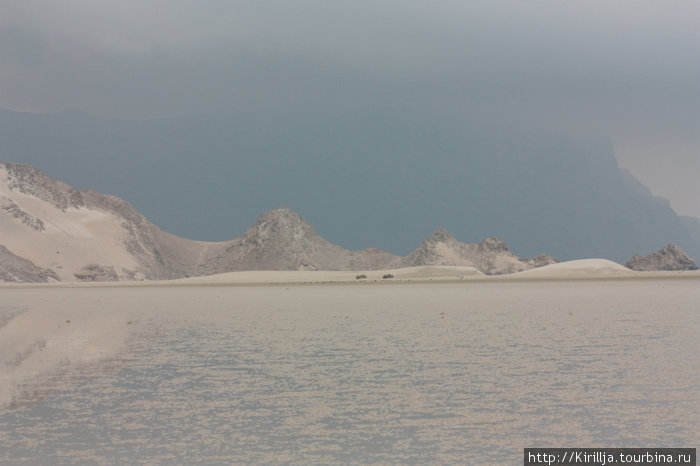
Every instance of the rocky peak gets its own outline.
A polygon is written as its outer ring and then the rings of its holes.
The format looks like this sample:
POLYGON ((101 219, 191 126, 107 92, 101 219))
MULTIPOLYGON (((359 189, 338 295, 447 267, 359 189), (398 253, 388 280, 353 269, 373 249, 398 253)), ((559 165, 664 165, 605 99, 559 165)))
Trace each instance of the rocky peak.
POLYGON ((509 248, 507 244, 496 237, 489 237, 482 241, 478 246, 479 250, 485 252, 487 251, 499 253, 500 252, 508 252, 509 248))
POLYGON ((470 246, 457 240, 449 233, 443 229, 437 229, 432 235, 422 242, 420 246, 410 254, 402 259, 402 266, 407 267, 429 265, 473 266, 474 265, 470 258, 469 250, 470 246))
POLYGON ((450 233, 443 229, 437 229, 431 236, 426 239, 424 243, 446 243, 451 241, 455 241, 455 239, 450 233))
POLYGON ((7 162, 1 162, 0 167, 4 167, 7 173, 7 182, 9 188, 40 199, 49 203, 60 209, 64 210, 69 207, 80 207, 84 205, 84 201, 80 192, 64 182, 50 178, 38 169, 29 165, 7 162))
POLYGON ((524 259, 522 260, 532 267, 540 267, 552 264, 558 263, 560 261, 555 258, 544 253, 540 253, 540 254, 530 259, 524 259))
POLYGON ((683 255, 687 256, 687 255, 683 250, 683 249, 678 246, 674 243, 671 243, 666 246, 662 248, 659 252, 663 255, 681 256, 683 255))
POLYGON ((282 224, 297 224, 306 223, 304 219, 297 213, 286 207, 281 207, 268 211, 258 217, 258 222, 276 222, 282 224))
POLYGON ((310 225, 297 213, 285 207, 281 207, 276 209, 269 211, 259 217, 256 222, 252 225, 244 235, 246 240, 255 243, 262 243, 271 240, 283 242, 280 244, 291 243, 307 238, 317 237, 318 236, 310 225))
POLYGON ((685 253, 680 247, 673 243, 668 245, 656 252, 643 257, 636 253, 625 265, 627 267, 633 270, 641 271, 686 270, 696 270, 697 267, 692 258, 685 253))

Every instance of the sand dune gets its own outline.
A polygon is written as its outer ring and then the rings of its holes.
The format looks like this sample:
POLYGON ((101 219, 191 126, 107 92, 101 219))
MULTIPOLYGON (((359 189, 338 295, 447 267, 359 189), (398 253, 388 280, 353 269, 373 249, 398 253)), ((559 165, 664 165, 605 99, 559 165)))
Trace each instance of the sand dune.
POLYGON ((547 265, 542 267, 528 270, 514 274, 513 277, 520 276, 534 276, 552 278, 587 277, 624 276, 628 275, 633 276, 635 272, 622 265, 606 259, 582 259, 547 265))

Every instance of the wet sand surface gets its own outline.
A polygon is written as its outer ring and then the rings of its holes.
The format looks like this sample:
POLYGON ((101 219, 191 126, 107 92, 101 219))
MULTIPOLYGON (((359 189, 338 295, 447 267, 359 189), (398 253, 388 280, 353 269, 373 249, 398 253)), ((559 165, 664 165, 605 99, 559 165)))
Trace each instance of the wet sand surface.
POLYGON ((523 447, 581 446, 586 447, 685 447, 698 445, 700 281, 699 280, 612 280, 421 284, 374 286, 325 286, 58 288, 3 289, 0 304, 0 380, 6 403, 0 410, 0 463, 58 464, 69 463, 411 463, 522 464, 523 447))

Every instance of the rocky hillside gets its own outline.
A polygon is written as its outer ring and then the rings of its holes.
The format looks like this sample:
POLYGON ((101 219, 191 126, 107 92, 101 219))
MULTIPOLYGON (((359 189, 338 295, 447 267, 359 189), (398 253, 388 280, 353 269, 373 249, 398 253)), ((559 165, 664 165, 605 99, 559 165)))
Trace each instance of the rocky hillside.
POLYGON ((408 267, 426 265, 442 265, 473 266, 482 272, 488 274, 496 274, 513 273, 558 262, 557 260, 545 254, 541 254, 534 259, 521 259, 511 252, 507 244, 495 237, 490 237, 477 244, 469 244, 458 241, 445 230, 439 229, 421 244, 417 249, 402 260, 402 265, 408 267))
POLYGON ((261 215, 255 223, 241 236, 230 241, 222 243, 211 243, 197 269, 200 275, 240 270, 361 270, 385 268, 400 261, 400 257, 371 247, 360 251, 350 251, 331 243, 318 235, 313 229, 301 216, 287 208, 279 208, 261 215))
POLYGON ((18 281, 45 281, 53 279, 65 281, 85 280, 89 281, 178 278, 191 274, 204 243, 182 239, 163 232, 141 215, 133 206, 119 198, 88 190, 79 191, 63 182, 48 177, 34 167, 10 163, 0 163, 0 240, 5 250, 1 258, 0 271, 18 281), (31 270, 33 279, 23 278, 31 270))
POLYGON ((0 281, 11 282, 46 282, 50 280, 58 281, 59 279, 53 270, 38 267, 30 261, 12 254, 6 247, 0 245, 0 281))
POLYGON ((533 259, 520 259, 511 252, 506 244, 496 238, 489 238, 478 244, 461 243, 444 230, 438 230, 406 258, 373 248, 351 251, 329 242, 317 234, 301 216, 285 207, 266 212, 240 237, 224 242, 207 242, 188 240, 163 232, 123 199, 90 190, 79 191, 65 183, 51 178, 31 166, 0 162, 0 280, 21 282, 70 281, 114 281, 119 280, 168 279, 246 270, 368 270, 431 265, 470 265, 487 274, 511 273, 556 262, 553 258, 543 254, 533 259))
POLYGON ((119 198, 88 190, 79 191, 63 182, 50 178, 34 167, 10 163, 0 163, 0 236, 3 245, 0 251, 0 281, 105 281, 151 279, 167 279, 245 270, 355 270, 384 268, 398 263, 401 258, 374 248, 357 251, 349 251, 322 238, 297 214, 286 208, 276 209, 265 214, 242 236, 226 242, 201 242, 180 238, 162 231, 143 216, 129 203, 119 198))
POLYGON ((630 269, 640 271, 662 271, 685 270, 696 270, 697 267, 692 258, 685 253, 682 249, 675 244, 671 243, 660 250, 656 252, 643 257, 636 253, 625 265, 630 269))

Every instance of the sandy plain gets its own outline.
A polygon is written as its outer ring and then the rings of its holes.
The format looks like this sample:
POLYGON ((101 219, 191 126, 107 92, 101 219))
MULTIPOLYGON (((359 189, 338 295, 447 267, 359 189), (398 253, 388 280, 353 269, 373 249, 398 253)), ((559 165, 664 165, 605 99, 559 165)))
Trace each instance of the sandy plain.
POLYGON ((96 285, 64 284, 0 286, 0 463, 227 462, 417 463, 520 464, 525 446, 684 446, 698 444, 700 274, 696 273, 638 273, 621 270, 617 264, 595 260, 561 264, 510 276, 486 277, 466 268, 434 267, 391 271, 393 280, 380 279, 386 272, 244 272, 169 282, 96 285))

